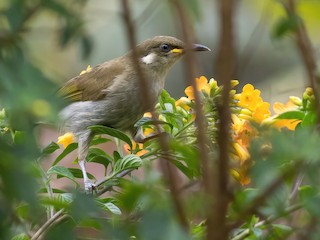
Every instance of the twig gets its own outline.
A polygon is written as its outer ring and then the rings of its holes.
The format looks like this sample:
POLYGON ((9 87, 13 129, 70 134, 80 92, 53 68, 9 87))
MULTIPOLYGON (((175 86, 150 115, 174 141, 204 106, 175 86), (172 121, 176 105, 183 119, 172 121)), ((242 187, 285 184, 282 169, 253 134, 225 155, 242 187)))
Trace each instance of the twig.
MULTIPOLYGON (((268 223, 271 223, 279 219, 284 216, 294 212, 302 208, 302 206, 301 204, 297 204, 289 207, 284 211, 284 213, 279 216, 272 216, 267 219, 268 220, 263 220, 259 222, 254 225, 254 228, 256 228, 268 223)), ((246 229, 231 239, 232 240, 240 240, 244 239, 250 235, 251 229, 248 228, 246 229)))
MULTIPOLYGON (((135 68, 138 74, 140 80, 139 83, 143 93, 145 97, 145 102, 150 102, 150 98, 148 88, 148 82, 147 82, 138 60, 138 55, 135 48, 136 44, 135 37, 135 33, 134 26, 132 22, 131 11, 130 13, 129 5, 127 0, 122 0, 123 15, 125 24, 127 28, 127 34, 129 42, 130 48, 133 48, 132 55, 132 60, 135 68)), ((170 163, 170 159, 160 159, 161 167, 167 180, 168 186, 170 189, 173 202, 177 215, 179 221, 182 227, 187 231, 189 227, 187 219, 185 215, 178 190, 175 171, 170 163)), ((168 152, 169 147, 164 135, 160 133, 159 140, 159 144, 164 152, 168 152)), ((156 130, 159 134, 161 131, 160 127, 156 124, 156 130)), ((154 120, 156 119, 154 111, 151 111, 152 117, 154 120)))
POLYGON ((228 233, 229 229, 227 228, 226 219, 227 208, 229 200, 228 186, 229 162, 229 147, 231 115, 230 108, 230 88, 231 90, 230 82, 235 69, 234 59, 235 59, 233 26, 234 4, 234 0, 218 0, 220 16, 220 37, 219 42, 218 55, 216 63, 218 71, 218 78, 223 83, 222 102, 218 107, 219 120, 218 133, 219 157, 216 170, 217 177, 216 178, 216 183, 214 186, 214 196, 215 198, 211 216, 212 216, 210 227, 212 228, 208 230, 208 239, 227 239, 229 234, 228 233))
MULTIPOLYGON (((202 183, 206 193, 209 196, 211 196, 211 192, 213 180, 212 176, 213 176, 209 162, 208 145, 208 141, 206 133, 207 129, 203 112, 203 108, 195 79, 195 67, 193 53, 189 50, 185 55, 185 65, 186 79, 190 82, 194 90, 195 106, 195 111, 196 115, 195 122, 197 129, 197 138, 199 149, 201 168, 203 179, 202 183)), ((192 41, 194 38, 194 34, 191 23, 188 18, 182 5, 180 0, 171 0, 171 2, 174 7, 177 14, 179 18, 184 40, 188 49, 191 49, 192 41)), ((210 209, 210 205, 206 207, 210 209)))
POLYGON ((67 215, 63 215, 64 209, 62 209, 56 213, 41 226, 36 233, 32 236, 31 240, 35 240, 42 239, 43 236, 51 226, 51 225, 56 223, 59 222, 66 217, 67 217, 67 215))
POLYGON ((263 205, 267 199, 269 197, 280 187, 284 180, 293 174, 296 170, 296 169, 300 169, 302 167, 303 163, 302 161, 297 161, 296 164, 287 169, 279 176, 275 179, 253 200, 249 206, 238 213, 238 220, 228 228, 232 229, 238 226, 247 216, 256 212, 257 212, 257 209, 263 205))

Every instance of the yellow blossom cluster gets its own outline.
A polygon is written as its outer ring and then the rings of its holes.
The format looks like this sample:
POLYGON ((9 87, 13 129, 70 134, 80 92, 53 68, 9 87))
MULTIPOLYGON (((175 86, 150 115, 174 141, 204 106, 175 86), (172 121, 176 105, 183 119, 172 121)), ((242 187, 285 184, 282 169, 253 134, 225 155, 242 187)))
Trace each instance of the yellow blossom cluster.
MULTIPOLYGON (((297 111, 302 105, 302 99, 295 97, 290 97, 289 101, 285 104, 278 102, 274 103, 273 107, 274 115, 271 117, 270 103, 263 101, 260 90, 255 88, 250 84, 246 84, 238 94, 234 89, 230 93, 230 101, 232 108, 230 132, 231 132, 230 156, 235 163, 230 171, 232 176, 242 185, 248 185, 250 182, 249 172, 251 163, 250 155, 248 150, 253 139, 259 136, 259 126, 269 125, 278 129, 284 128, 293 131, 302 119, 290 119, 278 118, 280 115, 289 111, 297 111)), ((201 101, 211 100, 216 97, 221 93, 221 88, 213 78, 209 80, 204 76, 195 79, 196 87, 196 91, 198 91, 201 101)), ((186 96, 182 97, 175 102, 176 111, 181 111, 189 116, 186 121, 193 121, 195 117, 193 109, 195 98, 195 91, 192 86, 188 86, 185 91, 186 96)), ((144 149, 143 144, 133 143, 132 149, 127 145, 123 146, 127 153, 134 153, 139 156, 145 155, 148 151, 144 149)), ((58 139, 58 143, 65 148, 75 139, 72 133, 67 133, 58 139)), ((304 99, 309 99, 309 102, 312 103, 312 90, 307 89, 305 93, 304 99)), ((153 127, 144 128, 144 136, 151 136, 154 132, 153 127)), ((240 83, 236 80, 231 80, 231 89, 240 83)), ((89 65, 88 68, 80 73, 81 75, 92 70, 89 65)), ((166 121, 165 117, 160 114, 159 120, 166 121)), ((150 113, 146 113, 144 117, 150 117, 150 113)), ((207 101, 211 104, 215 104, 214 101, 207 101)), ((212 110, 216 108, 208 108, 212 110)))

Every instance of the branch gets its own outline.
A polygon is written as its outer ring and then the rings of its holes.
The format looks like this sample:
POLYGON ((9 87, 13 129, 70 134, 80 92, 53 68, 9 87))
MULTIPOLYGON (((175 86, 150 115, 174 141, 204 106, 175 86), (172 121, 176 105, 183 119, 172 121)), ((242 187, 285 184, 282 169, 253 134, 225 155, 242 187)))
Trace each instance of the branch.
POLYGON ((43 239, 43 237, 44 235, 53 224, 56 224, 60 222, 67 217, 67 215, 63 215, 64 209, 62 209, 55 214, 42 225, 38 230, 32 237, 31 240, 34 240, 43 239))
MULTIPOLYGON (((252 227, 255 228, 265 225, 263 224, 266 224, 271 223, 279 219, 284 216, 294 212, 302 208, 302 206, 301 204, 297 204, 289 207, 284 211, 284 213, 279 216, 272 216, 267 219, 268 220, 263 220, 257 223, 252 227)), ((249 236, 251 232, 251 228, 248 228, 246 229, 231 239, 232 240, 240 240, 244 239, 249 236)))
MULTIPOLYGON (((148 89, 148 82, 145 77, 138 60, 138 55, 135 48, 136 44, 135 37, 135 31, 128 2, 127 0, 122 0, 123 15, 125 24, 127 29, 127 36, 129 41, 129 45, 132 50, 132 60, 139 77, 139 82, 141 90, 145 97, 145 102, 150 102, 150 97, 148 89)), ((186 217, 178 190, 176 176, 174 172, 173 166, 169 163, 170 159, 160 159, 161 167, 165 177, 167 178, 167 184, 170 189, 173 202, 177 215, 179 221, 182 227, 187 231, 189 227, 188 225, 188 221, 186 217)), ((159 125, 156 125, 156 131, 159 135, 159 144, 164 152, 169 152, 169 147, 168 142, 163 134, 159 134, 161 131, 159 125)), ((151 111, 152 117, 155 121, 156 119, 154 111, 151 111)))
POLYGON ((227 209, 229 200, 228 185, 229 172, 230 126, 231 121, 230 102, 230 88, 231 90, 230 82, 235 69, 235 65, 234 58, 235 60, 234 39, 233 26, 234 4, 234 0, 219 0, 218 3, 220 15, 220 35, 217 61, 216 63, 218 71, 218 78, 223 83, 222 102, 218 107, 219 120, 218 129, 219 158, 217 164, 216 173, 217 175, 214 187, 214 208, 212 209, 210 229, 208 229, 208 239, 227 239, 229 234, 228 233, 229 229, 227 228, 226 219, 227 209))
MULTIPOLYGON (((311 42, 308 36, 307 31, 303 22, 300 18, 296 28, 295 35, 296 39, 296 44, 299 50, 309 79, 309 83, 312 88, 314 92, 317 117, 317 123, 320 124, 320 103, 319 90, 320 78, 317 74, 317 65, 312 46, 311 42)), ((295 2, 294 0, 284 0, 287 1, 282 3, 286 11, 288 16, 294 17, 294 18, 298 16, 296 11, 295 2)))

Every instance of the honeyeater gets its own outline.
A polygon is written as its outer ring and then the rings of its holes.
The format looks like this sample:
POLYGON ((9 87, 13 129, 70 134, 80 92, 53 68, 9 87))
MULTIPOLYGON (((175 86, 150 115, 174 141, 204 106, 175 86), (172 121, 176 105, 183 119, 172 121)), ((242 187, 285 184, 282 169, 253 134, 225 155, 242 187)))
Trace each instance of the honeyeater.
POLYGON ((138 59, 134 60, 132 50, 124 55, 115 59, 107 61, 94 67, 86 72, 67 81, 59 90, 60 95, 70 100, 70 104, 65 107, 60 113, 60 117, 62 121, 64 130, 72 133, 76 136, 78 143, 78 162, 83 174, 85 189, 89 190, 93 188, 94 184, 88 177, 85 168, 85 160, 88 152, 89 144, 93 134, 88 127, 94 125, 102 125, 133 133, 134 125, 143 115, 145 112, 149 111, 154 107, 161 92, 164 87, 165 78, 169 70, 178 59, 188 50, 199 51, 211 51, 208 47, 198 44, 193 44, 191 49, 187 49, 186 44, 177 38, 169 36, 157 36, 142 42, 136 46, 136 51, 138 59), (134 61, 138 61, 144 77, 147 83, 148 101, 146 100, 136 68, 134 61))

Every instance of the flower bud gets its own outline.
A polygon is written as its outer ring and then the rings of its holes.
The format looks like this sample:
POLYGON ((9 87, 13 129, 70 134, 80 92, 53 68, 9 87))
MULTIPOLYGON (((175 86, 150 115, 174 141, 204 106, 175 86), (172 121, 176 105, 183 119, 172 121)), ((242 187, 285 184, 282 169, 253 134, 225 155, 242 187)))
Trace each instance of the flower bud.
POLYGON ((289 98, 291 102, 298 106, 302 106, 302 99, 298 97, 294 96, 290 96, 289 98))

